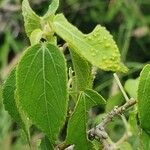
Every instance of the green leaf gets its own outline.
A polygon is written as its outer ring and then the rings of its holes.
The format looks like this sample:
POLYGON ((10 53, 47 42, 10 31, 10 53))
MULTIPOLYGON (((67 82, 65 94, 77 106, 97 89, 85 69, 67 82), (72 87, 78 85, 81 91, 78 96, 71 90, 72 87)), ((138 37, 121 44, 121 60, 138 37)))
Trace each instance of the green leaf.
POLYGON ((99 68, 107 71, 111 70, 112 71, 120 71, 125 72, 128 70, 127 69, 120 61, 120 54, 117 46, 115 42, 109 32, 103 27, 99 25, 94 29, 92 33, 88 34, 84 34, 81 32, 75 27, 67 21, 63 14, 59 14, 54 17, 53 26, 54 29, 56 33, 66 41, 78 54, 86 59, 93 65, 99 68))
POLYGON ((31 45, 34 45, 39 43, 42 37, 43 33, 44 32, 40 29, 35 29, 31 34, 30 39, 31 45))
POLYGON ((3 103, 5 107, 5 109, 17 123, 22 129, 23 127, 24 132, 25 132, 28 139, 29 141, 29 132, 27 128, 27 122, 28 124, 27 118, 26 120, 24 115, 23 117, 23 113, 22 113, 19 108, 19 104, 17 102, 15 98, 16 82, 16 68, 12 70, 3 87, 3 103))
POLYGON ((2 86, 0 82, 0 110, 2 106, 2 86))
POLYGON ((128 79, 126 82, 124 87, 127 92, 128 93, 130 97, 137 99, 137 93, 139 81, 139 78, 135 79, 128 79))
POLYGON ((140 75, 140 78, 138 90, 138 106, 139 118, 141 126, 149 135, 150 133, 150 116, 149 118, 150 112, 150 64, 149 64, 145 66, 142 71, 140 75))
POLYGON ((48 17, 54 15, 57 10, 59 6, 59 0, 52 0, 52 3, 50 4, 47 12, 44 16, 44 17, 48 17))
POLYGON ((146 132, 142 131, 140 135, 140 145, 139 146, 141 150, 149 150, 150 148, 150 137, 146 132))
POLYGON ((40 149, 41 150, 53 150, 54 148, 47 137, 45 137, 41 140, 40 149))
POLYGON ((104 107, 105 103, 105 101, 102 96, 99 95, 96 91, 90 90, 86 90, 80 94, 79 98, 74 111, 70 119, 69 118, 68 127, 68 131, 66 139, 67 144, 74 144, 76 150, 83 150, 81 149, 88 150, 93 148, 93 147, 92 143, 88 140, 87 135, 87 126, 86 128, 87 120, 87 112, 90 108, 94 106, 99 105, 102 107, 104 107))
POLYGON ((88 88, 92 88, 93 77, 92 74, 92 66, 83 58, 75 52, 73 48, 70 48, 70 51, 72 59, 74 69, 75 73, 75 77, 76 91, 83 91, 88 88))
POLYGON ((22 5, 22 11, 24 19, 25 27, 26 32, 28 37, 30 37, 31 33, 36 29, 41 29, 41 25, 40 20, 41 20, 39 16, 32 10, 29 4, 28 0, 23 0, 22 5))
POLYGON ((27 113, 28 117, 32 120, 32 122, 46 134, 50 140, 53 145, 57 135, 65 120, 67 109, 67 80, 66 65, 65 60, 63 55, 60 51, 58 47, 48 43, 42 43, 30 47, 26 50, 21 60, 18 65, 17 70, 17 87, 19 99, 21 105, 23 110, 27 113))
POLYGON ((16 70, 14 69, 9 76, 5 82, 4 86, 3 87, 3 103, 5 107, 5 110, 9 111, 8 112, 17 123, 21 125, 22 124, 22 120, 19 114, 18 109, 14 98, 15 93, 14 93, 16 89, 16 81, 15 72, 16 70))

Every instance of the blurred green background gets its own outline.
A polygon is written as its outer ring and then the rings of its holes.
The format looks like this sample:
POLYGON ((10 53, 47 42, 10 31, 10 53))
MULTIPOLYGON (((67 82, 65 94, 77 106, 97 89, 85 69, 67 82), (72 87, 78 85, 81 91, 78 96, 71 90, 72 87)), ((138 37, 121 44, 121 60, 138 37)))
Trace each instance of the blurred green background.
MULTIPOLYGON (((132 91, 131 85, 134 88, 135 81, 130 83, 129 79, 134 79, 138 77, 140 72, 144 65, 150 62, 150 0, 82 0, 60 0, 60 6, 58 12, 63 12, 69 21, 78 27, 82 32, 87 33, 91 32, 97 24, 101 24, 107 28, 113 36, 120 50, 122 60, 128 67, 130 69, 128 73, 124 74, 120 74, 119 76, 124 86, 126 82, 132 91)), ((5 79, 13 66, 17 61, 20 56, 21 52, 29 45, 29 41, 25 33, 23 22, 23 18, 21 12, 21 0, 0 0, 0 150, 28 150, 29 148, 25 139, 22 132, 18 128, 17 126, 4 109, 2 103, 1 90, 2 84, 5 79)), ((109 102, 106 109, 110 110, 114 105, 122 103, 121 98, 122 97, 118 91, 111 72, 106 72, 98 70, 94 83, 94 89, 101 93, 107 100, 112 99, 113 104, 109 102)), ((47 10, 50 0, 31 0, 30 3, 32 7, 39 15, 43 15, 47 10)), ((111 131, 108 129, 109 133, 113 136, 114 141, 120 138, 123 131, 121 122, 118 120, 110 125, 111 131), (118 133, 116 135, 116 129, 118 133)), ((34 148, 37 149, 39 132, 32 137, 32 143, 34 148)), ((70 57, 67 52, 66 57, 70 62, 70 57)), ((60 45, 64 44, 63 40, 59 40, 60 45)), ((136 146, 136 143, 132 144, 136 146)), ((128 94, 130 95, 130 91, 128 94)))

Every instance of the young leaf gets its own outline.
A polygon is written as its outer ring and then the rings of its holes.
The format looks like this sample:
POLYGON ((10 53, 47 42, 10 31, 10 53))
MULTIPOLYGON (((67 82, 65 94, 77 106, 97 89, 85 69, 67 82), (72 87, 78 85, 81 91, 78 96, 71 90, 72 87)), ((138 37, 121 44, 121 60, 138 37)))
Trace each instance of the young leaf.
POLYGON ((5 111, 6 109, 11 116, 16 122, 25 132, 28 139, 29 141, 29 135, 27 127, 27 122, 25 118, 23 118, 23 114, 19 111, 19 107, 15 99, 16 82, 16 76, 15 71, 16 73, 16 68, 12 70, 9 76, 5 82, 3 89, 3 103, 5 107, 5 111))
POLYGON ((54 29, 56 33, 66 41, 68 42, 71 47, 73 47, 76 52, 77 53, 81 56, 88 60, 91 64, 101 69, 108 71, 108 70, 115 71, 120 71, 125 72, 128 70, 127 69, 120 61, 120 54, 116 44, 109 32, 103 27, 99 25, 94 29, 92 33, 88 34, 84 34, 80 32, 80 31, 67 21, 63 14, 59 14, 54 17, 53 26, 54 29))
POLYGON ((75 78, 76 90, 79 91, 83 91, 88 88, 91 88, 92 86, 93 79, 92 72, 92 66, 83 58, 75 52, 73 48, 70 48, 70 51, 72 59, 73 65, 75 72, 75 78))
POLYGON ((41 29, 40 17, 32 10, 29 4, 28 0, 23 0, 22 5, 22 11, 24 19, 25 27, 26 32, 28 37, 30 37, 31 33, 36 29, 41 29))
POLYGON ((59 6, 59 0, 52 0, 52 3, 50 4, 47 12, 44 16, 44 17, 48 17, 54 15, 57 10, 59 6))
POLYGON ((34 124, 38 127, 47 135, 50 140, 53 145, 57 136, 59 131, 62 126, 66 116, 67 106, 67 82, 66 65, 65 60, 62 54, 59 49, 55 46, 51 44, 47 43, 42 43, 30 47, 26 50, 21 60, 18 65, 17 70, 17 87, 19 99, 20 103, 22 107, 34 124))
POLYGON ((140 78, 138 90, 138 106, 139 118, 141 126, 149 135, 150 133, 150 116, 149 118, 150 110, 150 64, 149 64, 145 66, 142 71, 140 75, 140 78))
POLYGON ((82 150, 82 149, 86 150, 93 149, 93 147, 92 143, 88 140, 87 135, 86 125, 87 123, 87 112, 90 108, 94 106, 99 105, 102 107, 104 107, 105 103, 105 101, 102 96, 99 95, 96 91, 90 90, 86 90, 80 94, 79 98, 74 111, 68 123, 68 131, 66 140, 67 144, 74 144, 76 150, 82 150))
POLYGON ((43 33, 44 32, 40 29, 35 29, 31 34, 30 39, 31 45, 34 45, 39 43, 42 37, 43 33))

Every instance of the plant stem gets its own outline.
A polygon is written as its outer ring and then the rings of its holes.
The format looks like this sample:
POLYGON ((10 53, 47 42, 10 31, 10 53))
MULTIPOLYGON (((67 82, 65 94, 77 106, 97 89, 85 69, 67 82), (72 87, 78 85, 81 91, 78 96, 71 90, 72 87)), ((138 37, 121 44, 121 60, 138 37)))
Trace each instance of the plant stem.
POLYGON ((116 81, 125 99, 127 102, 129 99, 129 98, 124 90, 124 89, 119 79, 119 78, 115 72, 114 74, 113 74, 116 81))
POLYGON ((110 144, 108 141, 108 135, 106 131, 105 132, 105 128, 108 124, 109 123, 111 122, 114 117, 119 115, 125 112, 125 110, 126 110, 136 104, 136 100, 135 100, 132 98, 128 100, 124 105, 119 107, 117 106, 115 106, 113 110, 109 113, 106 116, 101 123, 94 128, 90 129, 87 133, 88 133, 88 137, 92 139, 92 138, 96 136, 97 137, 100 139, 104 148, 104 150, 113 150, 114 148, 114 144, 110 144))

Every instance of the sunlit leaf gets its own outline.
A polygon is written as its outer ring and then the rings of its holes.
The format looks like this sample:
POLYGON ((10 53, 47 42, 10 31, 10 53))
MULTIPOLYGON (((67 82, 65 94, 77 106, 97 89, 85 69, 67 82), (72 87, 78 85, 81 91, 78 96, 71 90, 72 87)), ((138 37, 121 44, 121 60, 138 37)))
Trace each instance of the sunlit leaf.
POLYGON ((39 43, 42 37, 43 33, 44 32, 40 29, 36 29, 31 33, 30 38, 31 45, 34 45, 39 43))
POLYGON ((29 4, 29 1, 27 0, 23 0, 22 5, 22 11, 24 19, 24 23, 26 32, 28 36, 29 38, 31 34, 35 29, 41 29, 40 17, 32 10, 29 4))
POLYGON ((54 15, 57 10, 59 6, 59 0, 52 0, 52 3, 50 4, 47 12, 44 16, 44 17, 48 17, 54 15))
POLYGON ((127 69, 121 62, 120 58, 120 54, 117 46, 111 35, 106 29, 106 28, 99 25, 94 29, 92 33, 88 34, 84 34, 81 32, 75 27, 67 21, 63 14, 58 14, 54 19, 53 23, 53 27, 56 33, 68 43, 80 56, 86 59, 93 65, 101 69, 109 71, 109 70, 114 71, 120 71, 125 72, 128 70, 127 69))
POLYGON ((47 43, 42 43, 30 47, 26 50, 21 60, 18 65, 17 70, 17 87, 19 99, 22 109, 26 112, 28 116, 36 126, 42 130, 48 137, 53 145, 59 132, 59 131, 63 124, 66 116, 67 106, 67 82, 66 65, 65 60, 62 54, 59 49, 55 46, 51 44, 47 43))

